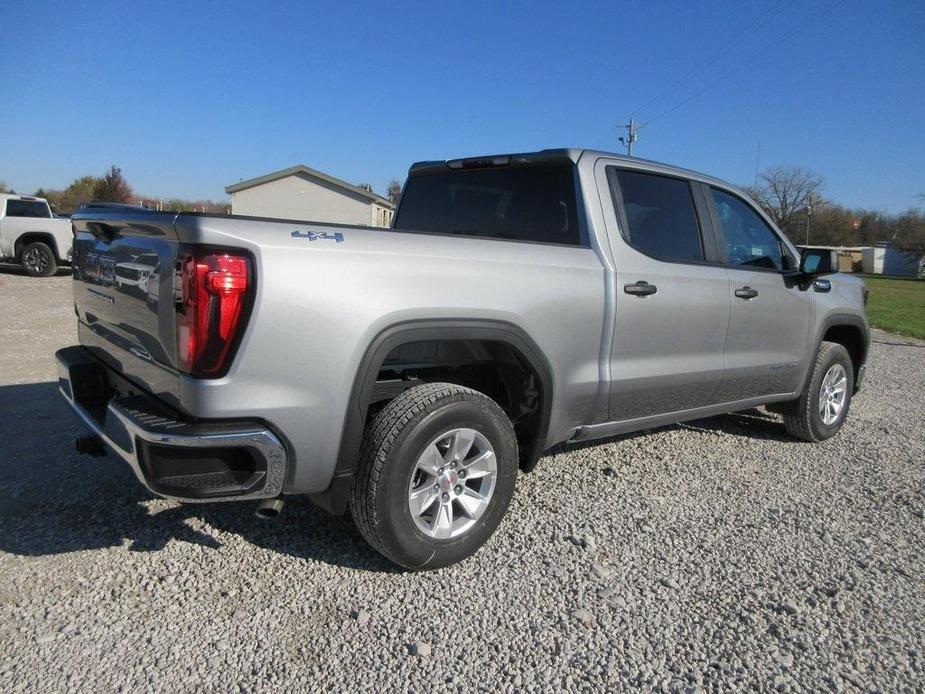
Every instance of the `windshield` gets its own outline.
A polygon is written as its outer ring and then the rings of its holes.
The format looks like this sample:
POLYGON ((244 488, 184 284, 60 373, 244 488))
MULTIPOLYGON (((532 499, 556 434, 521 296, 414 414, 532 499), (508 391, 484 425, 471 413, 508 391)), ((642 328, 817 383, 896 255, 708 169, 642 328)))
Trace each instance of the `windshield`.
POLYGON ((135 257, 133 261, 140 264, 147 265, 153 267, 159 262, 159 256, 156 254, 143 254, 135 257))

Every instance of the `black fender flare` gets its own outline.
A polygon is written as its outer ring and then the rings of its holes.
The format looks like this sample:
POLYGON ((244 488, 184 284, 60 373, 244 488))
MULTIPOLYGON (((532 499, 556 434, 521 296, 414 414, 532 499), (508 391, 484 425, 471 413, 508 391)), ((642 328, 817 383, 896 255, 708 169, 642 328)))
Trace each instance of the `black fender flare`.
MULTIPOLYGON (((821 323, 816 333, 813 352, 810 356, 810 366, 814 360, 825 335, 832 327, 847 326, 857 329, 861 336, 861 352, 859 360, 859 364, 863 365, 867 359, 871 337, 869 327, 862 316, 852 313, 834 313, 827 316, 821 323)), ((805 388, 812 374, 811 366, 808 370, 802 387, 805 388)))
POLYGON ((530 470, 545 450, 552 403, 553 373, 550 365, 544 354, 532 338, 519 326, 505 321, 481 319, 418 319, 394 324, 384 329, 373 338, 360 361, 351 391, 347 409, 333 478, 327 491, 309 496, 314 503, 333 513, 342 513, 346 510, 356 468, 369 405, 377 376, 388 354, 396 347, 412 342, 432 340, 485 340, 505 343, 517 350, 539 377, 541 389, 540 424, 532 450, 527 451, 525 469, 530 470))
POLYGON ((24 247, 35 242, 40 242, 46 244, 50 248, 56 259, 60 263, 66 261, 66 249, 64 253, 58 247, 57 239, 50 233, 45 231, 24 231, 14 240, 14 255, 17 261, 24 247))

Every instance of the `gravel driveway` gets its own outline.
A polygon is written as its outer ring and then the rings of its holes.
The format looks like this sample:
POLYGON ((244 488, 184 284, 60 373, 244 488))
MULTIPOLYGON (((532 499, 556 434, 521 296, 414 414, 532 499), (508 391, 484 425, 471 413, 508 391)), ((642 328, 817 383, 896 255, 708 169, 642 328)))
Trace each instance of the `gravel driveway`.
POLYGON ((367 548, 348 518, 334 518, 296 498, 273 523, 254 518, 254 505, 181 505, 151 497, 115 457, 89 458, 75 455, 71 437, 81 428, 56 392, 52 351, 76 340, 68 276, 34 280, 3 269, 0 279, 0 690, 282 690, 533 691, 643 688, 670 691, 731 689, 922 691, 925 680, 925 464, 925 343, 876 332, 866 383, 840 436, 819 446, 789 440, 777 418, 758 409, 560 451, 543 459, 535 473, 522 476, 507 518, 489 545, 466 563, 430 574, 400 573, 367 548))

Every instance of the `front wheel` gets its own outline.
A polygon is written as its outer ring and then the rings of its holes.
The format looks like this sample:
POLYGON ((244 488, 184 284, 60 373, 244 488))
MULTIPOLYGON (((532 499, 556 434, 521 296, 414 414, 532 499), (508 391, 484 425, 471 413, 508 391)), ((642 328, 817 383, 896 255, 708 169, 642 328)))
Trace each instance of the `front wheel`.
POLYGON ((847 417, 854 387, 853 365, 847 350, 840 344, 822 341, 810 376, 800 398, 784 409, 784 423, 788 432, 796 438, 812 442, 823 441, 837 434, 847 417))
POLYGON ((517 442, 510 420, 495 402, 481 393, 454 384, 436 383, 410 388, 392 401, 375 417, 365 434, 349 508, 357 526, 370 545, 393 562, 410 569, 434 569, 460 561, 481 547, 500 523, 512 498, 518 466, 517 442))
POLYGON ((56 261, 54 253, 48 245, 42 242, 34 242, 26 245, 22 250, 20 256, 20 261, 27 274, 34 277, 46 277, 55 273, 57 269, 56 261))

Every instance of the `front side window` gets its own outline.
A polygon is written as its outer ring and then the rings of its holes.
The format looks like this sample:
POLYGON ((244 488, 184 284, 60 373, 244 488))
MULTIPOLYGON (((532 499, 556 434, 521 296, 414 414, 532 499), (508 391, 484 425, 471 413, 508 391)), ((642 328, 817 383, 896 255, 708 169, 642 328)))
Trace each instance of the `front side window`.
POLYGON ((677 262, 699 262, 705 260, 699 224, 689 184, 686 180, 659 175, 618 169, 615 172, 627 220, 627 227, 624 231, 625 239, 632 247, 656 259, 677 262))
POLYGON ((36 201, 20 200, 10 199, 7 201, 6 216, 11 217, 32 217, 47 218, 51 216, 48 207, 45 203, 36 201))
POLYGON ((726 259, 729 264, 738 266, 760 268, 782 271, 790 268, 793 260, 785 252, 780 240, 762 218, 747 204, 739 198, 722 190, 710 188, 725 240, 726 259))
POLYGON ((441 172, 412 175, 403 190, 401 202, 392 227, 399 231, 465 235, 547 243, 583 245, 578 220, 573 165, 531 165, 441 172))

